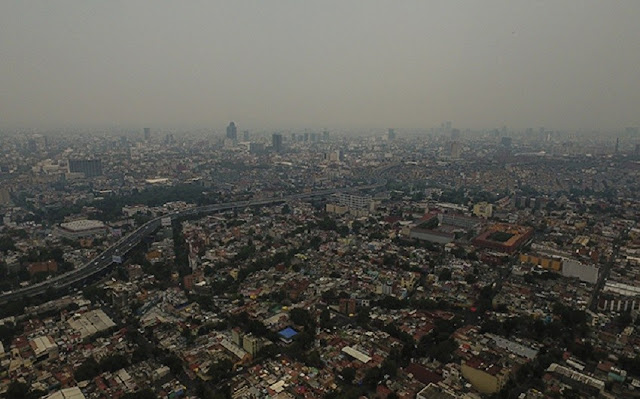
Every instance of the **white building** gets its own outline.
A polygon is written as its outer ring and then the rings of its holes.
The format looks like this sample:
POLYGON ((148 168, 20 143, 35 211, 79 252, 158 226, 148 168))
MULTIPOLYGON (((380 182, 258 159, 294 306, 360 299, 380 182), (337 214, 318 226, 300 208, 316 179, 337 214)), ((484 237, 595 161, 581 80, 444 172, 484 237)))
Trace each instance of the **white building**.
POLYGON ((60 237, 71 239, 76 239, 106 235, 107 229, 103 222, 95 220, 79 220, 63 223, 62 222, 56 230, 56 235, 60 237))
POLYGON ((76 387, 71 388, 66 388, 55 392, 45 397, 45 399, 86 399, 80 388, 76 387))
POLYGON ((573 259, 564 258, 562 262, 562 275, 566 277, 576 277, 581 281, 590 283, 594 284, 598 281, 599 273, 599 269, 597 266, 593 265, 582 264, 582 263, 573 259))

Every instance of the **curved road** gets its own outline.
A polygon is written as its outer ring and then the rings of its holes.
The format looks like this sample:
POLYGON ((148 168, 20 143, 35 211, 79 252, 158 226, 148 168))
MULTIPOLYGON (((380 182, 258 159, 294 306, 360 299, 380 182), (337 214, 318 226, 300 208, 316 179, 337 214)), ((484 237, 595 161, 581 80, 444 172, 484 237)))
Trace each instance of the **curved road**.
MULTIPOLYGON (((314 191, 309 193, 297 194, 260 200, 241 201, 203 206, 154 218, 138 228, 127 236, 121 239, 92 260, 81 267, 39 283, 0 295, 0 303, 5 303, 17 300, 24 297, 36 296, 44 293, 50 288, 58 289, 67 287, 73 284, 86 279, 108 268, 113 262, 113 256, 123 256, 132 248, 139 243, 141 239, 156 230, 161 224, 163 218, 169 217, 173 220, 184 217, 255 206, 269 205, 292 200, 325 196, 341 192, 356 190, 377 188, 386 185, 385 179, 380 179, 377 183, 372 185, 314 191)), ((384 167, 385 170, 391 167, 384 167)))

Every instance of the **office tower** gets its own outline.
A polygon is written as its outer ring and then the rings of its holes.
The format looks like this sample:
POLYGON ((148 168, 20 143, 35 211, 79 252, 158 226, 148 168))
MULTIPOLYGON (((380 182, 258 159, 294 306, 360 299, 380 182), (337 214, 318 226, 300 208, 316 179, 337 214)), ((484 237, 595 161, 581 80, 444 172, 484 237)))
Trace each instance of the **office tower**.
POLYGON ((337 150, 335 151, 326 153, 325 152, 323 156, 324 160, 327 160, 333 162, 341 162, 343 159, 343 155, 341 150, 337 150))
POLYGON ((151 136, 151 132, 150 128, 144 128, 144 139, 146 140, 150 140, 151 136))
POLYGON ((272 146, 274 151, 280 153, 278 152, 282 152, 283 148, 283 142, 282 135, 275 132, 272 136, 272 146))
POLYGON ((450 134, 452 126, 452 122, 450 121, 446 121, 441 124, 441 133, 446 134, 450 134))
POLYGON ((396 136, 395 130, 393 128, 389 128, 387 137, 389 141, 395 140, 396 136))
POLYGON ((250 140, 250 134, 248 130, 245 130, 243 133, 243 139, 245 142, 250 140))
POLYGON ((27 142, 26 151, 32 153, 36 153, 38 150, 37 144, 36 140, 32 139, 29 139, 27 142))
POLYGON ((616 154, 619 153, 619 138, 616 138, 615 151, 616 154))
POLYGON ((326 130, 323 131, 323 136, 322 136, 324 141, 328 141, 329 139, 329 132, 326 130))
POLYGON ((249 353, 254 356, 258 353, 263 346, 263 340, 260 338, 251 334, 248 334, 243 336, 243 349, 249 353))
POLYGON ((11 203, 11 194, 9 190, 9 189, 2 187, 4 188, 0 188, 0 205, 7 205, 11 203))
POLYGON ((265 147, 264 143, 251 142, 249 146, 249 152, 252 154, 261 154, 265 152, 265 147))
POLYGON ((640 156, 640 144, 636 144, 635 147, 634 154, 636 157, 640 156))
POLYGON ((234 122, 233 121, 227 126, 226 131, 226 138, 235 141, 237 140, 237 128, 234 122))
POLYGON ((456 128, 455 128, 451 130, 451 139, 455 141, 455 140, 459 140, 460 136, 460 130, 456 128))
POLYGON ((462 147, 460 142, 455 141, 450 143, 449 152, 450 157, 453 159, 458 159, 461 157, 462 147))
POLYGON ((46 151, 48 146, 48 141, 46 137, 39 134, 34 134, 31 138, 27 140, 26 151, 29 152, 34 153, 42 151, 46 151))
POLYGON ((68 169, 69 173, 83 173, 85 177, 89 178, 103 175, 102 174, 102 165, 100 159, 69 159, 68 164, 68 169))

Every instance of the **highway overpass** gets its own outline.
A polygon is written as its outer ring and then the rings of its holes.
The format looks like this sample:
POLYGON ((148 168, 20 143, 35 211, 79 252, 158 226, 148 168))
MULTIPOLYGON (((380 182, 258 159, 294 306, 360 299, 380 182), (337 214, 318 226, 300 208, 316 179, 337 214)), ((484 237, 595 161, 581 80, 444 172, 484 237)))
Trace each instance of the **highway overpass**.
MULTIPOLYGON (((302 200, 317 197, 323 197, 337 193, 359 190, 378 188, 385 185, 386 181, 382 179, 375 184, 364 186, 320 190, 311 192, 271 198, 209 205, 193 208, 171 214, 157 217, 147 222, 125 237, 121 239, 83 266, 63 274, 35 284, 0 295, 0 304, 18 300, 25 297, 31 297, 43 294, 49 289, 63 289, 86 280, 101 273, 113 263, 113 256, 124 256, 145 237, 154 232, 161 224, 163 218, 170 217, 174 220, 179 218, 192 217, 217 212, 256 206, 272 205, 293 200, 302 200)), ((384 171, 388 170, 387 166, 384 171)))

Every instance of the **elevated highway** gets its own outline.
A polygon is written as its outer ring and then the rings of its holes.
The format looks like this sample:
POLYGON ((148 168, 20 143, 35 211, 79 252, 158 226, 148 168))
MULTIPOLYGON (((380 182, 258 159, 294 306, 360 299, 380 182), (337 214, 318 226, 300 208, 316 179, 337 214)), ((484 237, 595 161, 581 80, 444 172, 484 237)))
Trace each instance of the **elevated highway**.
POLYGON ((318 190, 313 192, 263 199, 233 202, 209 205, 198 207, 160 216, 149 221, 115 243, 92 260, 80 267, 68 272, 38 283, 0 295, 0 304, 15 301, 27 297, 32 297, 43 294, 50 289, 63 289, 91 278, 103 272, 112 265, 114 256, 124 256, 144 238, 152 233, 160 227, 163 218, 169 217, 173 220, 188 217, 196 217, 205 214, 257 206, 271 205, 288 201, 310 199, 316 197, 323 197, 342 192, 378 188, 386 184, 385 179, 379 179, 377 183, 365 186, 345 187, 347 188, 318 190))

